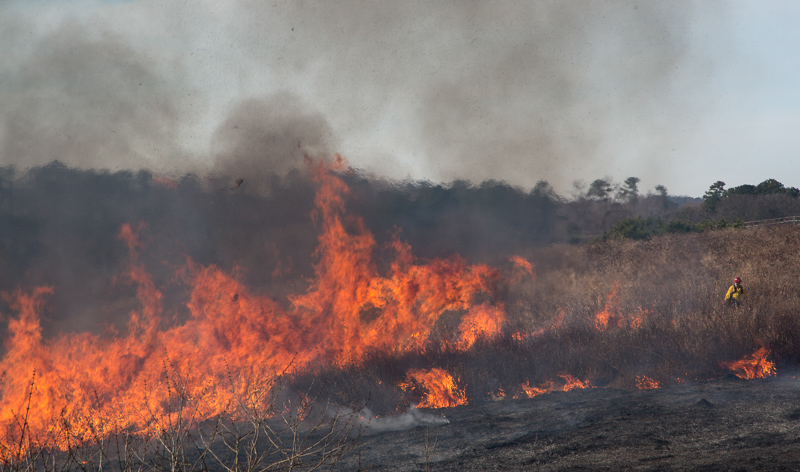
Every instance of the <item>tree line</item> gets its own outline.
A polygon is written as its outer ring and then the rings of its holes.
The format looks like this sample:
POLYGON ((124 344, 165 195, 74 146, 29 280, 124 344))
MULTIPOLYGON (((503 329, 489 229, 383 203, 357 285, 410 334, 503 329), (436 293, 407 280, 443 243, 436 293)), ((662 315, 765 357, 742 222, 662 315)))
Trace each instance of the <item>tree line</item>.
MULTIPOLYGON (((169 181, 146 171, 78 170, 56 162, 24 171, 0 167, 0 289, 8 291, 18 286, 50 285, 63 288, 52 297, 53 304, 80 313, 90 320, 102 315, 102 301, 128 288, 110 283, 109 274, 121 273, 128 262, 128 251, 117 237, 124 222, 140 228, 148 246, 140 255, 159 284, 173 284, 171 267, 184 263, 186 256, 203 265, 215 264, 228 271, 238 267, 246 283, 282 298, 288 287, 296 291, 313 272, 318 233, 312 216, 316 186, 308 173, 300 170, 281 177, 272 176, 256 191, 240 176, 181 176, 169 181)), ((562 243, 579 244, 603 237, 643 239, 667 232, 705 231, 734 226, 744 221, 800 215, 800 191, 771 179, 756 185, 726 188, 724 182, 715 182, 701 199, 671 195, 662 184, 646 191, 635 176, 617 183, 608 177, 575 186, 571 195, 559 195, 546 180, 526 189, 500 181, 435 183, 423 181, 390 182, 353 171, 342 175, 350 188, 347 198, 348 221, 360 218, 376 240, 376 250, 383 250, 395 236, 409 243, 417 257, 428 258, 458 254, 471 261, 498 264, 506 263, 510 254, 523 254, 536 247, 562 243)), ((51 323, 54 330, 66 327, 51 323)), ((6 308, 0 299, 0 312, 6 308)))
POLYGON ((726 183, 722 181, 713 182, 704 194, 700 204, 687 205, 660 216, 628 218, 621 220, 604 233, 603 239, 646 239, 659 234, 670 233, 701 232, 732 227, 737 228, 743 227, 745 221, 765 220, 800 215, 800 189, 786 186, 775 179, 768 179, 756 185, 746 184, 725 189, 726 183))

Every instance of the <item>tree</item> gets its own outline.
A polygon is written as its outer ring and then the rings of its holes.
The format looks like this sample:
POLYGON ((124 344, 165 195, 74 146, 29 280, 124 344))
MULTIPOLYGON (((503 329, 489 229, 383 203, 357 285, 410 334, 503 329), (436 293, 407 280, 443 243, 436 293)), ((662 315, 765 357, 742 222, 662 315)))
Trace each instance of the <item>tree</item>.
POLYGON ((613 192, 614 188, 608 179, 596 179, 591 183, 587 192, 587 197, 589 197, 598 200, 604 200, 608 199, 609 195, 613 192))
POLYGON ((726 184, 722 181, 717 181, 713 183, 703 196, 704 201, 703 204, 704 209, 708 212, 711 213, 715 212, 717 203, 721 200, 725 193, 724 188, 726 184))
POLYGON ((758 184, 755 188, 755 193, 762 195, 766 195, 780 193, 784 193, 785 189, 783 184, 774 179, 768 179, 758 184))
POLYGON ((663 185, 655 185, 655 189, 657 193, 661 203, 661 211, 667 211, 670 207, 670 202, 668 196, 668 192, 667 188, 663 185))
POLYGON ((618 194, 618 199, 625 201, 630 201, 634 203, 638 200, 638 184, 640 181, 640 179, 636 177, 628 177, 623 184, 619 189, 618 194))

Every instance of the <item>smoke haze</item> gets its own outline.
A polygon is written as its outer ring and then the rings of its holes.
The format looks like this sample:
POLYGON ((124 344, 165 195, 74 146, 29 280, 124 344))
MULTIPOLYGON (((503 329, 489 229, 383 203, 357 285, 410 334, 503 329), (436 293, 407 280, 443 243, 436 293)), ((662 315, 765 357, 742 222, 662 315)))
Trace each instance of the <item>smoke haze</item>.
POLYGON ((341 152, 357 167, 393 179, 455 180, 502 180, 528 188, 544 178, 562 192, 576 179, 590 180, 610 172, 620 180, 634 173, 653 186, 670 166, 663 153, 692 138, 684 123, 702 124, 703 108, 710 106, 706 88, 713 69, 704 50, 695 43, 700 23, 725 24, 711 3, 529 2, 494 4, 475 2, 409 2, 386 4, 296 2, 274 5, 242 0, 226 7, 200 2, 191 8, 150 2, 80 2, 56 13, 48 2, 27 6, 20 2, 6 2, 0 11, 0 22, 7 25, 0 37, 11 49, 0 67, 5 79, 0 87, 1 162, 24 168, 56 160, 81 168, 150 170, 172 173, 286 174, 303 154, 341 152))

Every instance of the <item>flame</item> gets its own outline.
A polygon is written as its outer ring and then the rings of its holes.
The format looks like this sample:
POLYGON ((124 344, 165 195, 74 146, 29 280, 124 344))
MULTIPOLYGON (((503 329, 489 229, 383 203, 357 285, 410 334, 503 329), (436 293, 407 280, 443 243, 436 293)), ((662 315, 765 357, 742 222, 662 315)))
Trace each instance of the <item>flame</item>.
POLYGON ((514 269, 513 274, 510 279, 510 282, 514 283, 518 283, 522 281, 526 275, 534 281, 536 277, 534 271, 533 264, 528 261, 520 255, 515 255, 508 259, 513 263, 514 269))
POLYGON ((491 306, 487 304, 483 304, 474 307, 463 319, 459 327, 460 337, 460 341, 456 346, 463 350, 469 349, 476 341, 479 337, 490 338, 495 337, 500 334, 503 324, 506 320, 504 311, 502 305, 498 306, 491 306))
POLYGON ((767 348, 763 346, 751 355, 747 356, 740 360, 728 362, 719 362, 722 366, 733 371, 736 376, 743 379, 765 378, 776 374, 775 363, 766 359, 770 352, 767 348))
POLYGON ((640 390, 657 389, 661 387, 659 382, 650 378, 646 376, 640 376, 636 375, 635 380, 636 388, 640 390))
POLYGON ((501 388, 498 388, 496 392, 488 392, 489 398, 493 401, 501 401, 505 399, 506 395, 505 391, 501 388))
POLYGON ((615 283, 612 287, 612 289, 608 296, 603 309, 595 315, 595 324, 598 330, 603 331, 608 330, 611 324, 619 324, 621 320, 618 309, 618 296, 619 284, 615 283))
POLYGON ((564 384, 558 387, 553 380, 549 380, 538 387, 532 387, 527 379, 521 386, 524 393, 530 398, 540 395, 555 392, 565 392, 577 389, 582 389, 591 388, 591 385, 586 381, 582 381, 575 377, 569 374, 560 374, 559 376, 564 380, 564 384))
POLYGON ((606 331, 612 327, 622 328, 627 327, 631 329, 636 329, 640 328, 645 317, 650 314, 650 311, 644 308, 639 308, 637 312, 626 316, 621 313, 619 307, 618 295, 619 291, 619 283, 615 282, 612 287, 611 291, 608 295, 603 308, 600 312, 596 313, 594 318, 596 328, 600 331, 606 331))
POLYGON ((640 308, 638 312, 633 315, 628 321, 629 327, 632 329, 637 329, 641 327, 642 323, 646 317, 650 314, 650 310, 640 308))
MULTIPOLYGON (((349 189, 336 173, 345 169, 344 161, 339 157, 333 164, 310 163, 318 187, 313 218, 320 228, 314 276, 307 292, 289 297, 293 305, 287 309, 268 296, 253 294, 240 280, 214 266, 201 266, 190 261, 182 272, 191 289, 187 305, 190 315, 184 323, 168 326, 162 303, 162 296, 137 254, 147 246, 139 238, 147 229, 123 224, 119 236, 129 249, 130 261, 124 280, 136 285, 141 308, 130 313, 126 331, 102 337, 88 333, 59 335, 49 340, 42 337, 39 317, 52 286, 5 295, 16 316, 10 317, 6 353, 0 361, 0 429, 0 448, 16 441, 21 433, 30 439, 50 437, 57 447, 123 430, 151 434, 190 411, 192 422, 235 410, 236 405, 267 401, 275 379, 285 372, 315 363, 333 365, 357 363, 370 351, 402 352, 423 347, 441 314, 452 311, 465 313, 457 330, 452 335, 458 348, 467 349, 479 338, 499 335, 506 317, 503 304, 496 301, 501 272, 484 264, 471 265, 459 256, 422 261, 416 259, 407 243, 395 238, 389 246, 394 257, 386 274, 379 274, 374 259, 377 243, 360 218, 344 216, 344 202, 349 189)), ((428 392, 422 405, 436 407, 466 404, 466 397, 446 371, 434 369, 408 374, 428 392)))
POLYGON ((516 341, 521 341, 528 338, 534 338, 542 335, 546 332, 550 331, 551 332, 556 330, 563 324, 563 320, 566 313, 566 308, 561 308, 558 314, 549 326, 541 328, 537 330, 527 333, 517 332, 512 335, 512 339, 516 341))
POLYGON ((421 369, 410 370, 407 374, 408 382, 401 383, 400 387, 405 390, 415 390, 420 389, 425 392, 424 398, 418 406, 422 408, 448 408, 467 404, 466 396, 463 389, 458 389, 456 382, 448 372, 440 368, 434 368, 429 370, 421 369))

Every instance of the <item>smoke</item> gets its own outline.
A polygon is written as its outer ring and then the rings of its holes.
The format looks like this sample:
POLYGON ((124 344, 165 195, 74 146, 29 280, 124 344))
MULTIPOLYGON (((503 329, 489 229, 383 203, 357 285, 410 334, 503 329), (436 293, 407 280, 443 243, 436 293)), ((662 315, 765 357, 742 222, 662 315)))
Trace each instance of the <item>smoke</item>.
POLYGON ((244 192, 242 188, 231 190, 227 183, 220 188, 189 174, 175 181, 165 180, 142 170, 136 173, 82 170, 55 163, 25 171, 3 168, 0 174, 0 291, 12 292, 19 287, 52 286, 54 291, 47 304, 45 335, 66 331, 100 331, 109 326, 124 330, 128 312, 138 305, 135 286, 127 275, 131 255, 119 235, 123 223, 135 227, 142 242, 137 254, 165 295, 164 306, 171 314, 185 311, 186 287, 175 269, 185 266, 187 258, 203 265, 216 265, 230 272, 238 271, 256 291, 264 291, 284 302, 285 296, 298 290, 296 283, 312 273, 311 262, 317 235, 310 218, 315 187, 305 173, 291 172, 273 185, 269 196, 244 192))
POLYGON ((3 42, 9 45, 2 60, 0 162, 25 168, 57 160, 82 168, 149 169, 161 172, 210 174, 287 173, 305 153, 341 152, 358 168, 394 179, 427 179, 435 181, 496 179, 529 188, 544 178, 562 192, 577 178, 591 179, 623 168, 647 182, 663 171, 664 152, 692 139, 684 124, 690 119, 698 131, 709 102, 707 84, 713 69, 697 39, 699 25, 711 26, 724 36, 723 19, 714 19, 715 6, 709 3, 603 2, 505 2, 501 5, 473 2, 407 2, 392 4, 353 2, 298 2, 274 4, 241 0, 222 10, 212 2, 199 2, 189 10, 180 5, 136 2, 98 4, 90 13, 82 3, 58 10, 46 3, 30 7, 12 1, 0 11, 3 42))
POLYGON ((379 174, 393 173, 395 164, 372 159, 373 148, 364 143, 363 135, 384 137, 387 133, 396 158, 405 165, 406 176, 436 180, 466 179, 478 182, 491 178, 529 187, 544 178, 563 190, 577 177, 591 179, 628 160, 636 161, 636 173, 646 180, 655 178, 662 169, 656 158, 678 137, 691 138, 678 130, 682 120, 701 117, 707 80, 712 71, 694 36, 698 24, 709 20, 712 5, 641 2, 505 2, 501 6, 477 2, 402 3, 389 5, 346 2, 327 4, 292 3, 268 8, 257 2, 242 1, 241 6, 251 14, 241 33, 255 46, 252 56, 276 66, 275 73, 288 79, 299 77, 311 82, 316 104, 326 111, 351 149, 342 150, 357 165, 379 174), (271 36, 256 24, 284 27, 279 45, 267 40, 271 36))
POLYGON ((220 173, 233 173, 237 175, 262 178, 271 174, 285 176, 291 169, 303 169, 303 161, 306 156, 326 156, 334 152, 338 144, 331 127, 321 115, 309 112, 297 97, 286 93, 280 93, 264 99, 250 99, 236 105, 214 133, 214 170, 220 173))
POLYGON ((26 168, 57 160, 70 165, 85 168, 112 169, 164 167, 163 162, 179 158, 180 152, 174 141, 181 125, 181 94, 176 83, 168 84, 168 80, 157 73, 154 61, 136 50, 122 38, 105 31, 93 34, 76 22, 67 22, 37 41, 30 54, 12 68, 4 67, 6 76, 1 87, 4 105, 0 115, 0 155, 3 163, 26 168))
MULTIPOLYGON (((364 429, 364 434, 378 434, 395 431, 405 431, 420 426, 437 426, 449 424, 451 422, 443 415, 439 415, 423 412, 412 405, 406 412, 395 416, 376 416, 369 408, 365 408, 357 412, 357 424, 364 429)), ((330 417, 349 416, 356 413, 350 409, 344 407, 340 407, 328 412, 330 417)))

